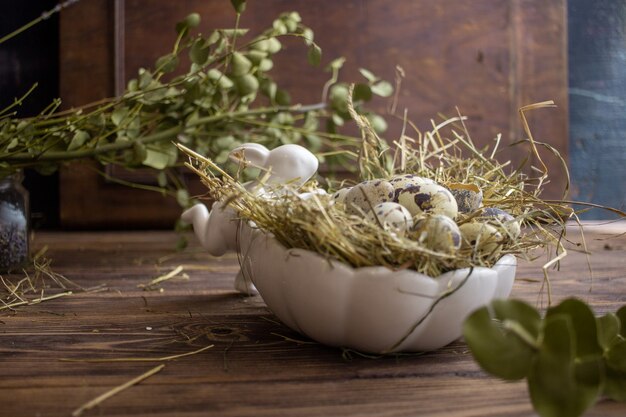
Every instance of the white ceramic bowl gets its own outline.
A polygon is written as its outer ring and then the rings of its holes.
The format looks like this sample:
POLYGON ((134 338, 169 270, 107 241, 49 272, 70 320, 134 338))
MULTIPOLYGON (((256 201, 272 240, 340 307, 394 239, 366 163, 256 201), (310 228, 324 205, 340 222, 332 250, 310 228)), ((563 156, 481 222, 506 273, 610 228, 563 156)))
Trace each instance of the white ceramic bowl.
POLYGON ((298 249, 286 249, 271 236, 244 225, 241 232, 244 277, 250 278, 269 308, 289 327, 323 344, 374 353, 386 353, 404 351, 427 351, 442 347, 461 337, 463 320, 474 310, 495 298, 507 298, 512 288, 516 267, 516 257, 506 254, 491 268, 462 269, 448 272, 434 279, 411 270, 394 271, 384 267, 353 268, 337 261, 330 261, 314 252, 298 249))

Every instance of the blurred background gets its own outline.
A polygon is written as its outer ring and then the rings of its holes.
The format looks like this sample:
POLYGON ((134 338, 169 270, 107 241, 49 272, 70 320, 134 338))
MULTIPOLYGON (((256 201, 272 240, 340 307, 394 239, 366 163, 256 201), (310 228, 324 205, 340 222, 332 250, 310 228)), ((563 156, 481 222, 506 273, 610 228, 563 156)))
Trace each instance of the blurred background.
MULTIPOLYGON (((487 145, 501 132, 504 147, 525 137, 517 113, 522 105, 553 99, 559 107, 535 111, 528 116, 536 140, 552 144, 568 162, 572 182, 571 199, 626 209, 626 0, 477 0, 461 2, 455 0, 398 2, 375 0, 318 1, 296 0, 251 0, 240 24, 254 31, 269 27, 273 19, 283 11, 298 11, 323 50, 322 66, 341 55, 348 59, 341 77, 346 81, 360 81, 359 68, 366 67, 385 79, 394 80, 396 64, 406 71, 397 108, 408 110, 409 117, 421 128, 429 128, 432 117, 456 115, 456 107, 469 118, 468 127, 474 141, 487 145)), ((152 66, 156 58, 168 52, 175 38, 174 24, 193 11, 202 14, 200 30, 206 33, 215 28, 233 27, 235 16, 229 0, 82 0, 0 46, 0 109, 38 82, 38 89, 19 110, 21 117, 35 114, 56 97, 61 97, 65 109, 119 94, 139 68, 152 66)), ((25 184, 30 191, 34 227, 73 229, 170 227, 181 210, 174 201, 166 201, 156 193, 133 190, 109 182, 77 163, 49 177, 27 172, 25 184)), ((289 89, 295 102, 318 103, 327 74, 306 64, 306 48, 287 42, 285 51, 277 56, 273 75, 289 89)), ((3 0, 0 4, 0 37, 57 5, 55 0, 3 0)), ((545 196, 558 199, 567 179, 556 158, 548 158, 552 179, 545 196)), ((612 216, 603 210, 593 210, 581 216, 586 219, 604 219, 612 216)), ((518 147, 505 152, 503 157, 518 163, 524 155, 518 147)), ((390 120, 389 139, 398 138, 401 125, 390 120)), ((383 113, 388 103, 381 101, 374 104, 383 113)), ((125 172, 113 172, 124 179, 125 172)))

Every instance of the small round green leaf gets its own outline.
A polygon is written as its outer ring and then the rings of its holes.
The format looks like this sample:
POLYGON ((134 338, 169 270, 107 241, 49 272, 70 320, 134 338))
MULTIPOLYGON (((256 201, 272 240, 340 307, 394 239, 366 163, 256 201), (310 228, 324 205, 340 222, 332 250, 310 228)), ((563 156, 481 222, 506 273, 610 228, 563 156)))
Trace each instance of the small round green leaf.
POLYGON ((275 99, 276 103, 280 105, 284 105, 285 106, 290 104, 291 102, 291 98, 289 94, 286 90, 280 89, 279 88, 276 92, 275 99))
POLYGON ((380 79, 376 76, 370 71, 364 68, 359 68, 359 72, 371 83, 374 83, 378 81, 380 79))
POLYGON ((240 77, 235 78, 235 85, 239 94, 242 96, 246 96, 257 92, 259 88, 259 82, 256 77, 250 74, 246 74, 240 77))
POLYGON ((251 68, 252 68, 252 64, 249 59, 245 57, 242 53, 234 52, 232 55, 231 66, 232 70, 232 74, 237 77, 238 76, 242 76, 249 73, 251 68))
POLYGON ((89 133, 85 131, 81 130, 77 130, 72 138, 72 139, 67 149, 69 151, 71 151, 79 148, 84 145, 84 144, 90 137, 89 133))
POLYGON ((624 338, 626 338, 626 305, 624 306, 623 306, 615 313, 616 317, 620 320, 620 332, 619 334, 624 338))
POLYGON ((606 356, 607 360, 607 364, 613 368, 621 372, 626 372, 626 340, 620 340, 611 347, 606 356))
POLYGON ((606 366, 605 375, 604 394, 610 398, 616 401, 626 402, 626 373, 615 369, 610 366, 606 366))
POLYGON ((609 313, 605 315, 596 318, 596 325, 598 333, 598 341, 601 347, 606 350, 610 348, 618 339, 618 336, 620 328, 620 322, 616 315, 612 313, 609 313))
POLYGON ((500 378, 508 380, 516 380, 524 378, 527 374, 535 353, 534 348, 511 331, 504 328, 501 321, 495 319, 487 306, 477 310, 466 319, 463 326, 463 335, 475 359, 484 370, 500 378))
POLYGON ((367 117, 376 133, 380 133, 379 134, 383 133, 387 130, 388 126, 386 120, 381 116, 373 113, 369 113, 367 117))
POLYGON ((370 86, 367 85, 367 84, 359 83, 355 85, 353 93, 353 100, 356 101, 367 101, 371 100, 372 96, 372 92, 370 86))
POLYGON ((551 308, 547 311, 546 318, 556 315, 564 315, 569 317, 573 327, 573 334, 575 339, 574 346, 574 353, 576 357, 582 357, 602 354, 602 350, 599 344, 595 317, 589 306, 579 299, 570 298, 565 300, 555 307, 551 308))
POLYGON ((177 67, 179 63, 179 57, 175 54, 168 54, 161 57, 155 62, 156 70, 164 73, 168 73, 174 71, 177 67))
POLYGON ((594 404, 600 394, 603 380, 601 373, 602 368, 599 357, 593 357, 579 361, 577 366, 574 360, 575 346, 575 337, 571 318, 565 314, 554 314, 544 320, 543 343, 536 358, 533 362, 528 377, 528 387, 532 403, 536 411, 543 417, 577 417, 583 414, 590 406, 594 404))
POLYGON ((189 14, 184 20, 184 21, 187 26, 187 27, 192 28, 196 27, 200 24, 201 18, 199 14, 194 12, 194 13, 189 14))
POLYGON ((189 56, 192 62, 198 65, 204 65, 208 58, 210 52, 210 48, 205 39, 201 38, 197 38, 193 43, 189 51, 189 56))
POLYGON ((316 44, 312 43, 308 49, 307 58, 310 65, 315 66, 319 66, 321 61, 322 52, 320 47, 316 44))
POLYGON ((373 93, 381 97, 388 97, 392 95, 394 90, 392 85, 387 81, 384 81, 384 80, 372 85, 371 89, 373 93))
POLYGON ((231 0, 231 3, 236 12, 236 13, 240 14, 244 12, 246 7, 246 0, 231 0))
POLYGON ((273 61, 270 59, 262 59, 258 66, 259 71, 264 72, 270 71, 273 67, 273 61))
POLYGON ((267 40, 267 51, 271 54, 275 54, 279 52, 281 50, 282 46, 281 42, 277 39, 273 37, 268 39, 267 40))

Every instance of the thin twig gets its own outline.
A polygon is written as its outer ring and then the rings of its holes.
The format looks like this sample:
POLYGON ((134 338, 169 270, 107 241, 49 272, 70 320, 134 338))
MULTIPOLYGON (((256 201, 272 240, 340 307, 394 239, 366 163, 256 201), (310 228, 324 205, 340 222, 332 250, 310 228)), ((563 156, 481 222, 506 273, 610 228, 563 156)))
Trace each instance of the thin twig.
POLYGON ((122 358, 109 358, 111 359, 101 358, 76 359, 70 358, 60 358, 59 361, 66 362, 82 362, 93 363, 116 362, 159 362, 168 361, 180 358, 197 354, 214 347, 214 345, 212 344, 199 349, 194 351, 181 354, 173 355, 157 358, 132 357, 122 358))
POLYGON ((72 417, 77 417, 81 416, 83 412, 93 408, 109 398, 117 394, 159 372, 165 367, 165 364, 162 364, 131 380, 104 393, 90 401, 81 406, 72 412, 72 417))

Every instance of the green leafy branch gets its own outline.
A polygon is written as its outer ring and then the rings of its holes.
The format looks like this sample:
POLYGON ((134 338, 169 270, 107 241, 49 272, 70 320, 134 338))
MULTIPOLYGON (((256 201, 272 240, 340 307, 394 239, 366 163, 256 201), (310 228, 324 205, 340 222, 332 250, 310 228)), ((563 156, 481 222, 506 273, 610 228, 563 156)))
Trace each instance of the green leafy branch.
MULTIPOLYGON (((194 32, 200 24, 200 16, 194 12, 177 24, 175 42, 170 52, 156 60, 153 69, 140 69, 136 78, 130 80, 124 94, 82 107, 58 112, 61 100, 56 100, 38 115, 30 118, 18 118, 16 108, 28 97, 28 93, 0 112, 0 178, 22 168, 33 168, 45 174, 53 172, 62 163, 77 159, 94 159, 105 165, 119 165, 129 169, 148 167, 154 169, 162 192, 172 195, 181 195, 184 182, 176 168, 180 166, 178 151, 172 142, 180 142, 199 153, 210 157, 221 164, 225 164, 230 150, 245 142, 253 141, 272 147, 287 143, 299 142, 314 152, 325 150, 320 156, 331 155, 330 163, 341 161, 349 153, 342 153, 343 145, 356 143, 359 139, 338 131, 351 119, 347 109, 347 84, 339 82, 339 72, 344 62, 343 58, 332 60, 326 69, 332 77, 324 87, 324 101, 307 105, 293 104, 289 93, 272 77, 273 57, 281 51, 283 37, 300 38, 308 49, 306 60, 315 67, 321 63, 322 49, 315 43, 312 29, 304 25, 297 11, 280 14, 269 28, 254 36, 239 26, 240 14, 245 10, 246 2, 232 0, 237 18, 233 29, 216 29, 207 35, 194 32), (180 68, 183 55, 189 56, 189 68, 180 68)), ((390 84, 366 70, 361 70, 366 82, 358 84, 352 97, 357 111, 370 119, 380 133, 386 129, 385 119, 363 107, 373 96, 388 97, 393 91, 390 84)))
POLYGON ((595 317, 588 305, 577 299, 567 299, 556 306, 549 308, 543 318, 535 308, 519 300, 497 300, 473 313, 465 322, 463 331, 465 339, 475 359, 486 372, 506 380, 518 380, 526 378, 531 401, 536 411, 543 417, 579 417, 603 395, 618 401, 626 401, 626 306, 600 317, 595 317))

